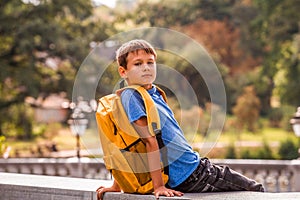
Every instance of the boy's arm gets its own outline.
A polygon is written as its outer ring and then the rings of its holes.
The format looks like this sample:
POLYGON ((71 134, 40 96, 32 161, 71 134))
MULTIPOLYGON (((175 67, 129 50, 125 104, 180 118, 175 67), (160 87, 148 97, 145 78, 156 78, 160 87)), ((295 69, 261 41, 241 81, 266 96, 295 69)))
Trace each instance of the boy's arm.
POLYGON ((147 122, 147 118, 145 117, 141 117, 141 118, 137 120, 134 122, 134 126, 136 130, 140 135, 146 146, 147 153, 150 172, 153 184, 154 189, 154 193, 157 199, 160 195, 169 196, 182 196, 183 194, 181 192, 169 189, 164 186, 164 184, 161 172, 160 155, 159 151, 159 147, 155 136, 151 136, 148 129, 147 122))

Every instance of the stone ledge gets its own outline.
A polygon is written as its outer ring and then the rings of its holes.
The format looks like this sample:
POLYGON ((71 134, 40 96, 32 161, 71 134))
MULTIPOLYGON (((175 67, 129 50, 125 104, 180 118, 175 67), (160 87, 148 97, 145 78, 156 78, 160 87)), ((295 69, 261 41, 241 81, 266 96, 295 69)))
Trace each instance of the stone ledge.
MULTIPOLYGON (((8 173, 0 173, 0 200, 13 200, 17 199, 28 200, 82 200, 97 200, 96 194, 95 190, 101 185, 106 186, 111 186, 112 181, 89 179, 74 178, 49 176, 31 175, 8 173)), ((223 192, 221 193, 188 193, 181 197, 160 197, 161 200, 185 200, 189 199, 194 200, 221 200, 225 199, 236 200, 240 199, 255 200, 275 199, 286 200, 300 199, 300 192, 274 193, 244 192, 223 192)), ((104 200, 155 200, 154 195, 143 195, 127 194, 114 192, 104 194, 104 200)))
MULTIPOLYGON (((128 194, 116 192, 109 192, 104 195, 104 200, 155 200, 157 199, 153 196, 155 195, 144 195, 132 194, 128 194)), ((163 200, 191 200, 191 198, 185 196, 181 197, 164 197, 162 196, 158 199, 163 200)))
MULTIPOLYGON (((264 200, 268 199, 277 200, 293 200, 300 199, 300 193, 295 192, 277 193, 271 193, 249 192, 218 192, 216 193, 187 193, 182 197, 161 197, 158 199, 163 200, 239 200, 243 199, 248 200, 264 200)), ((106 193, 104 196, 104 200, 156 200, 154 196, 152 195, 135 195, 131 194, 111 193, 106 193)))
POLYGON ((75 178, 63 177, 51 176, 33 175, 10 173, 0 173, 0 200, 13 200, 17 199, 28 200, 66 200, 70 199, 75 200, 97 200, 96 194, 95 190, 101 185, 105 186, 109 186, 112 184, 112 180, 103 180, 89 179, 75 178))

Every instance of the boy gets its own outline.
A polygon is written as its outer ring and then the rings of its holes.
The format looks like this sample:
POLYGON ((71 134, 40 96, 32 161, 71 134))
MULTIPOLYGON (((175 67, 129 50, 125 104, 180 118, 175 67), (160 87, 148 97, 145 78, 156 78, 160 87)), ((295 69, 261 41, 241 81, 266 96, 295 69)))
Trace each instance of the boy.
MULTIPOLYGON (((156 78, 156 59, 157 55, 153 47, 147 42, 143 40, 132 40, 122 45, 117 51, 116 57, 119 65, 118 71, 121 77, 126 80, 128 85, 139 85, 144 87, 148 92, 154 101, 159 113, 161 123, 162 139, 168 151, 169 175, 169 179, 168 184, 164 185, 160 169, 160 156, 158 144, 155 136, 151 136, 147 127, 147 116, 145 110, 143 101, 140 95, 132 89, 127 89, 122 92, 121 99, 123 106, 130 121, 140 135, 146 146, 149 167, 154 189, 154 194, 157 199, 160 196, 182 196, 184 192, 194 192, 239 191, 243 190, 256 191, 265 191, 262 185, 234 171, 227 167, 223 167, 211 164, 207 158, 200 158, 199 154, 194 152, 186 140, 182 131, 174 117, 173 113, 160 94, 153 83, 156 78)), ((110 188, 99 187, 97 190, 99 200, 102 199, 104 192, 113 191, 121 191, 116 179, 115 179, 113 184, 110 188)))

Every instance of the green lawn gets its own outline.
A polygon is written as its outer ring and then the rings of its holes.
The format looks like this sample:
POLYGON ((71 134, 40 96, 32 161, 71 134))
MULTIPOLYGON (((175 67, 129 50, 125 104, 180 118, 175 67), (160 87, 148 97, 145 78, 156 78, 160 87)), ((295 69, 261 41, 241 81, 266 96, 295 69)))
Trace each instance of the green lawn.
POLYGON ((284 141, 289 138, 294 140, 296 141, 297 139, 293 132, 289 132, 282 129, 276 128, 271 128, 267 127, 255 133, 253 133, 245 131, 241 133, 229 132, 222 133, 219 139, 219 141, 223 142, 242 141, 260 141, 275 142, 279 142, 284 141))
POLYGON ((293 140, 294 144, 298 145, 298 139, 293 133, 279 128, 275 128, 265 127, 255 133, 244 131, 239 133, 235 131, 230 131, 224 132, 218 135, 215 134, 211 134, 205 137, 199 134, 193 135, 191 134, 187 136, 189 142, 196 146, 196 150, 198 150, 202 156, 206 156, 212 158, 224 158, 230 146, 234 145, 235 150, 239 157, 243 151, 248 151, 253 154, 257 154, 257 152, 262 151, 264 147, 262 146, 266 145, 270 147, 270 150, 275 158, 279 157, 278 153, 281 143, 287 140, 293 140), (202 142, 209 142, 214 144, 213 149, 198 149, 196 144, 202 142))

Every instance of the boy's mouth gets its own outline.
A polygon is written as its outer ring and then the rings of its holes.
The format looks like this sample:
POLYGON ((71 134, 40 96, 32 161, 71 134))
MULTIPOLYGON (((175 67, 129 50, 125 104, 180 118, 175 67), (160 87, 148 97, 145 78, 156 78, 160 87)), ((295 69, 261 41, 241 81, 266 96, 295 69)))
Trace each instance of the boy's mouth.
POLYGON ((145 78, 146 77, 152 77, 152 74, 146 74, 141 76, 145 78))

